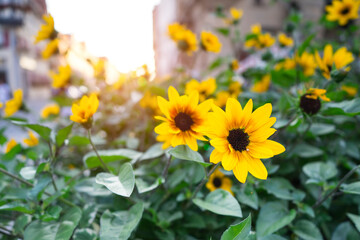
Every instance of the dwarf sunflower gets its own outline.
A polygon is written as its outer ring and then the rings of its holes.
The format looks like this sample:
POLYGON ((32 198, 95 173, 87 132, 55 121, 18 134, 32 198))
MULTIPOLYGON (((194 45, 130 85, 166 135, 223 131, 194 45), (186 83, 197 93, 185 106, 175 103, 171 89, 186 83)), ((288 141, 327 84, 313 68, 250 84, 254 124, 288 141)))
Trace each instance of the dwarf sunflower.
POLYGON ((232 170, 235 176, 240 182, 245 183, 249 171, 255 177, 261 179, 266 179, 268 174, 264 165, 260 159, 272 157, 285 151, 283 145, 268 139, 276 130, 270 127, 277 121, 275 117, 270 117, 272 110, 272 105, 268 103, 252 112, 253 108, 253 101, 250 99, 243 109, 238 101, 230 97, 227 101, 225 113, 221 108, 214 105, 213 112, 208 113, 208 120, 203 132, 211 139, 210 144, 215 148, 211 154, 210 161, 215 164, 221 162, 225 170, 230 171, 232 170))
POLYGON ((357 87, 344 85, 341 88, 341 90, 345 91, 349 96, 354 97, 355 97, 358 91, 357 87))
POLYGON ((222 45, 219 40, 218 37, 210 32, 203 31, 201 34, 201 47, 206 51, 210 52, 219 53, 221 50, 222 45))
POLYGON ((21 108, 23 99, 23 93, 21 89, 18 89, 14 92, 13 97, 13 98, 9 100, 5 103, 5 107, 4 111, 5 113, 5 117, 9 117, 13 115, 21 108))
POLYGON ((42 17, 45 22, 45 24, 41 25, 41 27, 37 34, 37 35, 35 38, 35 43, 37 43, 43 40, 44 40, 56 37, 56 32, 54 28, 54 21, 53 17, 49 14, 47 15, 43 15, 43 17, 42 17))
POLYGON ((46 46, 44 50, 42 51, 42 55, 43 59, 47 59, 49 58, 58 51, 59 39, 55 39, 51 41, 46 45, 46 46))
POLYGON ((59 114, 60 112, 60 106, 57 104, 49 104, 45 106, 41 111, 41 118, 45 119, 49 117, 50 115, 54 115, 55 116, 59 114))
POLYGON ((232 182, 230 178, 226 177, 224 173, 223 174, 220 170, 216 170, 209 178, 208 182, 206 183, 206 187, 210 190, 208 191, 213 191, 217 189, 222 189, 231 193, 232 194, 233 194, 232 189, 231 191, 232 183, 232 182))
POLYGON ((24 143, 30 147, 31 147, 35 146, 39 144, 39 140, 38 139, 32 131, 28 131, 29 138, 25 138, 23 141, 24 143))
POLYGON ((278 40, 281 46, 284 47, 289 47, 293 46, 294 42, 292 38, 291 37, 287 37, 284 33, 280 33, 278 36, 278 40))
POLYGON ((96 112, 98 108, 99 104, 99 101, 96 94, 94 93, 89 96, 91 97, 85 96, 82 97, 78 104, 74 103, 72 106, 71 111, 72 109, 72 115, 70 116, 70 120, 75 122, 80 123, 87 129, 91 128, 92 122, 92 117, 96 112))
POLYGON ((269 87, 270 87, 271 79, 270 74, 265 74, 261 79, 261 80, 256 82, 251 89, 252 92, 261 93, 268 91, 269 87))
POLYGON ((158 116, 155 118, 164 122, 159 125, 155 128, 155 132, 158 134, 157 139, 159 141, 164 142, 163 147, 164 149, 170 146, 170 145, 174 147, 180 145, 188 145, 192 150, 197 151, 198 147, 197 143, 197 139, 206 141, 199 129, 202 127, 206 120, 207 114, 211 107, 212 100, 208 100, 198 105, 199 100, 199 96, 198 92, 194 91, 188 96, 184 95, 180 96, 174 87, 170 86, 168 90, 169 101, 167 101, 163 98, 159 96, 158 99, 158 104, 161 111, 166 117, 158 116))
POLYGON ((185 88, 185 94, 190 95, 193 91, 197 91, 199 94, 200 103, 201 102, 205 101, 204 100, 215 92, 217 86, 216 84, 216 80, 213 78, 209 78, 201 82, 199 82, 195 79, 193 79, 186 83, 185 88))
POLYGON ((305 94, 301 96, 300 101, 300 108, 306 113, 310 115, 316 114, 320 109, 321 107, 321 103, 320 98, 324 101, 330 101, 330 99, 324 94, 326 94, 326 90, 325 89, 309 88, 305 94))
POLYGON ((345 71, 349 71, 351 69, 348 67, 346 68, 347 64, 348 65, 355 60, 351 52, 347 51, 348 50, 344 47, 343 47, 339 49, 333 54, 333 50, 332 45, 328 44, 324 47, 324 52, 323 57, 322 59, 317 51, 315 57, 323 76, 327 79, 330 79, 330 74, 333 69, 333 65, 338 70, 342 68, 345 68, 345 71))
POLYGON ((69 65, 64 65, 66 66, 59 66, 58 69, 58 73, 52 72, 51 70, 49 74, 53 81, 52 83, 52 87, 56 89, 65 87, 69 80, 71 76, 71 69, 69 65))
POLYGON ((360 3, 358 0, 341 0, 343 1, 338 0, 334 0, 331 5, 325 7, 327 12, 326 19, 329 21, 338 21, 339 25, 343 26, 347 24, 350 20, 353 20, 358 18, 358 11, 360 3))
POLYGON ((296 64, 298 64, 303 70, 304 75, 307 76, 312 76, 315 72, 317 65, 313 54, 307 52, 303 52, 301 56, 297 55, 295 57, 296 64))
POLYGON ((10 142, 9 140, 6 146, 5 153, 7 153, 11 151, 11 149, 12 149, 18 144, 15 139, 11 138, 10 142))

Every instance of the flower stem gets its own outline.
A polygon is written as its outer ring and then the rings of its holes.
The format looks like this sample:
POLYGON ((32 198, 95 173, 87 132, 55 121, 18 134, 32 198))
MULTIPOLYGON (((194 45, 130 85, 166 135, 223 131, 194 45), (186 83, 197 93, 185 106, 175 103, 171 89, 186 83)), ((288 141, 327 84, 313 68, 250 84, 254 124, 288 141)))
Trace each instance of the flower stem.
POLYGON ((95 146, 92 141, 91 134, 91 129, 88 129, 88 137, 91 145, 99 160, 102 166, 107 172, 111 173, 111 172, 99 154, 95 146))
POLYGON ((169 157, 168 157, 166 165, 162 173, 162 177, 166 180, 168 173, 169 168, 171 163, 172 156, 170 154, 169 157))
POLYGON ((50 153, 50 172, 52 183, 53 186, 55 191, 56 191, 57 193, 58 189, 55 182, 54 173, 52 169, 52 166, 51 165, 53 165, 55 161, 55 159, 52 149, 51 143, 49 140, 48 143, 50 153))
POLYGON ((360 165, 357 165, 341 179, 335 188, 329 193, 321 199, 316 202, 312 207, 314 209, 320 206, 325 201, 334 194, 347 179, 359 168, 360 168, 360 165))
POLYGON ((192 203, 192 201, 196 196, 197 194, 205 183, 206 183, 208 179, 220 164, 220 162, 218 163, 211 168, 211 169, 207 174, 196 188, 189 201, 185 207, 186 210, 192 203))

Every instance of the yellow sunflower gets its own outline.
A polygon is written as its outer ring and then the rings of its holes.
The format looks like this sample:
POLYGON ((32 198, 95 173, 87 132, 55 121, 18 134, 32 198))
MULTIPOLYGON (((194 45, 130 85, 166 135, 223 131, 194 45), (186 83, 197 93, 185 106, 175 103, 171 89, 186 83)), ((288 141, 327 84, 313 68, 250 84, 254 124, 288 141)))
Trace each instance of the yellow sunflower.
POLYGON ((358 18, 358 12, 360 4, 360 1, 356 0, 334 0, 331 5, 327 6, 326 7, 327 14, 325 18, 329 21, 338 21, 339 25, 343 26, 347 24, 350 20, 354 20, 358 18))
POLYGON ((214 101, 214 104, 219 107, 221 108, 225 107, 226 103, 228 98, 230 98, 230 93, 227 91, 219 91, 216 95, 216 97, 214 101))
POLYGON ((12 138, 10 141, 9 140, 6 146, 5 153, 7 153, 11 151, 11 149, 12 149, 18 144, 15 139, 12 138))
POLYGON ((158 116, 155 118, 164 122, 159 125, 155 128, 155 132, 158 134, 157 141, 164 142, 163 147, 164 149, 170 146, 187 145, 194 151, 198 150, 197 140, 207 141, 199 130, 202 127, 206 120, 207 114, 211 107, 212 100, 208 100, 198 105, 199 100, 199 96, 198 92, 194 91, 188 97, 187 95, 179 96, 179 94, 174 87, 170 86, 168 90, 169 101, 168 101, 158 95, 158 104, 161 111, 166 117, 158 116))
POLYGON ((202 102, 211 95, 215 92, 217 86, 216 84, 216 80, 213 78, 209 78, 201 82, 199 82, 195 79, 190 80, 185 86, 185 94, 189 95, 194 91, 198 92, 199 94, 200 102, 202 102))
POLYGON ((347 51, 346 47, 343 47, 339 49, 333 54, 333 50, 332 45, 328 44, 324 47, 324 52, 323 57, 322 59, 317 51, 315 57, 315 58, 323 76, 327 79, 330 79, 330 75, 334 65, 337 70, 338 70, 342 68, 346 68, 344 70, 349 72, 350 68, 351 67, 345 67, 355 60, 352 53, 348 51, 347 51))
POLYGON ((71 75, 71 69, 70 65, 67 65, 63 66, 59 66, 58 69, 58 73, 56 73, 52 71, 49 72, 49 74, 53 81, 52 82, 52 87, 56 89, 65 87, 68 82, 69 82, 71 75))
POLYGON ((23 93, 21 89, 16 89, 18 90, 14 91, 13 98, 9 100, 5 103, 4 114, 5 112, 5 117, 9 117, 13 115, 21 108, 23 100, 23 93))
POLYGON ((326 90, 325 89, 311 88, 309 89, 308 89, 306 93, 300 97, 300 105, 299 105, 303 112, 308 113, 306 114, 312 115, 316 114, 321 108, 321 103, 320 98, 324 101, 330 101, 330 99, 324 94, 326 94, 326 90))
POLYGON ((98 108, 99 104, 99 101, 96 94, 92 93, 89 98, 87 95, 82 97, 78 104, 76 103, 73 104, 71 109, 72 111, 72 115, 70 116, 70 120, 74 122, 80 123, 86 128, 90 128, 92 124, 92 117, 96 112, 98 108))
POLYGON ((222 189, 231 193, 232 194, 234 194, 231 189, 232 185, 232 182, 230 178, 226 177, 224 173, 223 174, 220 170, 216 170, 209 178, 208 183, 207 181, 206 186, 211 192, 216 190, 217 189, 222 189))
POLYGON ((230 67, 233 71, 236 71, 239 67, 239 63, 237 59, 233 59, 231 62, 230 67))
POLYGON ((280 62, 275 65, 275 70, 279 70, 283 69, 288 70, 297 68, 296 67, 296 61, 294 59, 290 58, 285 58, 284 61, 280 62))
POLYGON ((281 32, 278 36, 278 40, 280 44, 280 46, 285 47, 290 47, 294 45, 294 42, 292 38, 291 37, 287 37, 286 34, 282 33, 281 32))
POLYGON ((23 141, 24 143, 30 147, 31 147, 35 146, 39 144, 39 140, 38 139, 32 131, 28 131, 29 138, 25 138, 23 141))
POLYGON ((251 89, 252 92, 261 93, 268 91, 271 82, 271 78, 270 74, 267 74, 263 76, 261 80, 256 82, 251 89))
POLYGON ((49 104, 45 106, 41 111, 41 118, 45 119, 52 115, 56 115, 55 116, 59 114, 60 112, 60 106, 57 104, 49 104))
POLYGON ((253 101, 250 99, 243 109, 238 101, 232 98, 228 98, 225 111, 213 104, 213 112, 208 113, 208 120, 204 130, 205 134, 211 139, 210 144, 215 148, 211 154, 210 158, 210 162, 216 164, 220 162, 226 171, 233 171, 234 175, 240 182, 245 183, 249 171, 255 177, 261 179, 266 179, 268 174, 264 165, 260 159, 272 157, 285 151, 284 146, 274 141, 268 139, 276 130, 270 127, 277 121, 275 117, 270 117, 272 110, 272 105, 268 103, 260 107, 253 112, 253 101))
POLYGON ((201 47, 205 50, 209 52, 219 53, 221 50, 222 45, 219 40, 217 36, 210 32, 202 31, 201 36, 201 47))
POLYGON ((46 46, 44 50, 42 51, 42 55, 43 59, 47 59, 49 58, 58 51, 59 39, 55 39, 51 41, 46 45, 46 46))
POLYGON ((168 26, 168 34, 171 39, 175 41, 179 40, 180 37, 179 36, 180 33, 185 31, 188 29, 185 26, 178 23, 174 23, 169 25, 168 26))
POLYGON ((296 55, 295 58, 296 63, 301 67, 305 76, 312 76, 315 72, 317 65, 313 54, 307 52, 303 52, 301 56, 296 55))
POLYGON ((344 85, 341 88, 341 90, 345 91, 349 96, 354 97, 355 97, 358 91, 357 87, 344 85))
POLYGON ((55 37, 56 33, 55 29, 54 28, 54 21, 53 17, 49 14, 47 15, 43 15, 43 19, 45 22, 45 24, 41 25, 41 27, 37 34, 37 35, 35 38, 35 43, 37 43, 43 40, 49 39, 55 37))

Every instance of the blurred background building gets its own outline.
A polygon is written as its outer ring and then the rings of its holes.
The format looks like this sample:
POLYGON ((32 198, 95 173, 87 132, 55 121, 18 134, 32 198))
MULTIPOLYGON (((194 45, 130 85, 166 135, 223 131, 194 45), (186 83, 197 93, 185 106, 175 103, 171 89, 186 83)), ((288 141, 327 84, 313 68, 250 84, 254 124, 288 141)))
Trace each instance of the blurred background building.
MULTIPOLYGON (((213 54, 198 53, 190 57, 180 53, 176 48, 176 46, 166 34, 168 25, 174 22, 178 22, 185 25, 199 36, 202 30, 212 31, 216 28, 220 28, 226 26, 220 19, 215 16, 215 11, 220 5, 224 10, 224 12, 228 12, 231 7, 239 8, 243 10, 243 16, 239 27, 242 36, 249 32, 252 24, 261 23, 263 30, 274 34, 283 29, 285 20, 289 16, 291 9, 300 10, 306 20, 317 21, 323 13, 324 7, 326 1, 318 0, 277 1, 271 0, 224 0, 220 1, 214 0, 162 0, 154 9, 153 13, 154 31, 155 67, 157 76, 160 77, 170 74, 176 66, 179 61, 193 71, 191 73, 194 77, 219 55, 213 54)), ((244 58, 242 46, 233 46, 229 40, 217 33, 222 43, 221 55, 228 56, 233 56, 239 59, 244 58)))

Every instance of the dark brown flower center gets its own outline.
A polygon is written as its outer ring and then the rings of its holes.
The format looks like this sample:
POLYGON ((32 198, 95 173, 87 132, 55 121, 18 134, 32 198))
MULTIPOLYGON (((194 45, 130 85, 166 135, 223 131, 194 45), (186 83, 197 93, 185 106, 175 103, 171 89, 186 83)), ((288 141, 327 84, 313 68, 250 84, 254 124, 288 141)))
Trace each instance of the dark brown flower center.
POLYGON ((345 6, 341 11, 340 13, 343 15, 345 15, 349 13, 350 11, 350 7, 349 6, 345 6))
POLYGON ((194 122, 191 117, 188 114, 181 112, 179 113, 178 113, 174 120, 175 120, 175 124, 181 131, 185 131, 189 130, 194 122))
POLYGON ((327 65, 327 68, 330 73, 332 70, 332 65, 327 65))
POLYGON ((321 106, 321 103, 319 99, 320 98, 314 99, 306 97, 310 95, 311 94, 304 94, 300 99, 300 108, 306 113, 310 115, 316 114, 320 110, 321 106))
POLYGON ((188 50, 190 46, 189 46, 188 42, 187 42, 184 40, 179 40, 177 43, 178 48, 183 51, 187 51, 188 50))
POLYGON ((212 180, 214 181, 212 182, 215 187, 218 188, 222 185, 222 179, 218 177, 216 177, 212 180))
POLYGON ((233 129, 229 131, 229 134, 227 138, 228 141, 231 145, 234 150, 242 152, 242 151, 246 150, 250 142, 249 137, 249 135, 242 130, 244 129, 239 129, 239 128, 237 129, 233 129))

